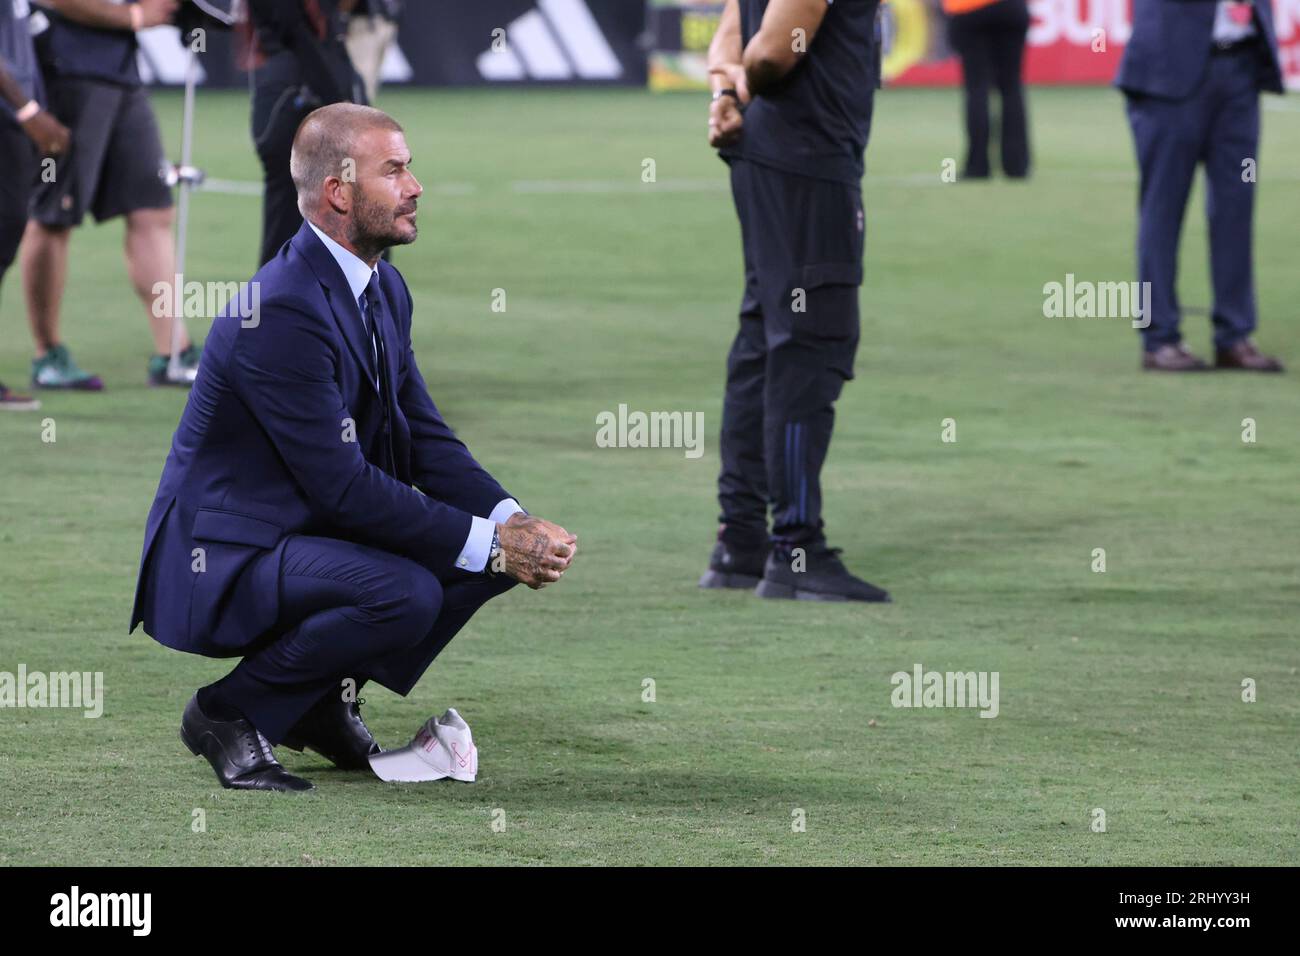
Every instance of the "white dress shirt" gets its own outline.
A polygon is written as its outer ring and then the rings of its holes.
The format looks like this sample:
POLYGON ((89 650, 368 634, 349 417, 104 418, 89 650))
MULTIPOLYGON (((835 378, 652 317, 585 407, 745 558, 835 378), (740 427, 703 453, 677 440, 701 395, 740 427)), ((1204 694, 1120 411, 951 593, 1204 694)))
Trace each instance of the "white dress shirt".
MULTIPOLYGON (((472 515, 472 526, 464 546, 455 563, 457 567, 469 572, 482 572, 486 566, 496 525, 506 522, 512 515, 525 511, 514 498, 506 498, 499 502, 487 518, 472 515)), ((307 222, 338 264, 347 282, 354 302, 359 300, 368 287, 372 277, 377 273, 377 267, 372 267, 327 235, 313 223, 307 222)), ((365 318, 358 301, 358 312, 367 338, 371 338, 369 329, 365 329, 365 318)), ((376 354, 376 369, 379 359, 376 354)))
POLYGON ((1251 18, 1243 23, 1236 22, 1232 17, 1230 8, 1242 6, 1231 0, 1220 0, 1217 6, 1213 32, 1213 39, 1216 44, 1230 44, 1254 36, 1257 32, 1254 20, 1253 9, 1251 18))

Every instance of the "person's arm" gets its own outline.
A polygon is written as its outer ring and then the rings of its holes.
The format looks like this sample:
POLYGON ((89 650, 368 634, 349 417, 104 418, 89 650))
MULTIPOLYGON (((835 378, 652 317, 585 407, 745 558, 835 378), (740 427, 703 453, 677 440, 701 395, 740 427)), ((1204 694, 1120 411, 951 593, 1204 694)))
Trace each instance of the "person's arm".
POLYGON ((406 349, 406 377, 399 395, 399 404, 411 430, 411 456, 416 486, 427 495, 472 513, 471 525, 454 563, 461 571, 478 572, 486 570, 494 531, 502 549, 502 567, 495 569, 535 589, 558 580, 576 553, 576 537, 557 525, 527 513, 474 458, 443 419, 431 399, 408 342, 406 349))
MULTIPOLYGON (((398 330, 402 337, 404 379, 397 400, 410 430, 412 467, 415 486, 427 495, 457 507, 475 516, 455 564, 460 570, 476 572, 486 569, 494 530, 499 535, 503 567, 496 569, 535 589, 557 580, 576 554, 576 537, 557 525, 527 513, 477 461, 444 420, 430 396, 411 347, 408 327, 398 330)), ((413 312, 413 301, 407 288, 408 316, 413 312)))
POLYGON ((262 303, 260 325, 237 330, 230 363, 231 387, 268 437, 319 519, 360 541, 415 558, 436 573, 452 570, 471 530, 472 514, 427 496, 369 463, 355 438, 355 425, 335 379, 339 355, 307 301, 277 297, 262 303))
POLYGON ((719 24, 708 50, 707 63, 710 84, 713 96, 710 106, 708 128, 710 145, 716 148, 730 145, 739 140, 743 126, 743 107, 750 99, 742 61, 743 44, 738 0, 726 0, 719 24))
MULTIPOLYGON (((411 431, 412 476, 416 486, 425 493, 476 515, 488 516, 501 503, 514 500, 505 490, 476 460, 444 420, 431 397, 411 347, 409 317, 404 324, 399 317, 393 316, 401 341, 396 344, 402 385, 397 394, 398 403, 411 431)), ((407 302, 406 317, 414 314, 414 302, 404 279, 397 274, 407 302)), ((510 511, 493 520, 504 521, 514 512, 510 511)))
MULTIPOLYGON (((738 0, 726 0, 717 29, 707 52, 707 65, 711 90, 715 94, 724 89, 733 89, 740 93, 745 85, 744 69, 742 63, 744 53, 738 0)), ((742 98, 747 101, 747 95, 742 98)))
POLYGON ((178 6, 178 0, 141 0, 134 4, 113 3, 108 0, 35 0, 37 5, 56 12, 76 23, 95 28, 134 32, 170 22, 178 6))
MULTIPOLYGON (((404 357, 405 379, 398 395, 398 403, 411 430, 412 476, 417 487, 426 493, 475 514, 487 515, 503 502, 514 500, 473 457, 465 445, 445 422, 429 394, 413 352, 407 344, 404 357)), ((513 510, 495 520, 505 521, 513 510)))
POLYGON ((9 71, 3 57, 0 57, 0 96, 9 107, 15 120, 33 141, 42 155, 57 155, 66 150, 69 140, 69 131, 51 114, 46 111, 34 100, 28 98, 22 88, 9 71))
POLYGON ((769 93, 794 69, 810 47, 829 5, 828 0, 771 0, 765 11, 760 28, 744 50, 743 64, 750 94, 760 96, 769 93))
POLYGON ((309 25, 300 0, 257 0, 264 22, 275 34, 283 46, 294 54, 306 85, 325 104, 350 101, 352 91, 340 82, 322 50, 322 42, 309 25))

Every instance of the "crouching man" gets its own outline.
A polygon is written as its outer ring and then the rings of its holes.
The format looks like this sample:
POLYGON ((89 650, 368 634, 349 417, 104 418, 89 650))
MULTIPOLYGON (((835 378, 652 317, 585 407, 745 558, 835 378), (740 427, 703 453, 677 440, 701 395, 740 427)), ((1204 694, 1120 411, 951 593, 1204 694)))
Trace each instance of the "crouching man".
POLYGON ((336 103, 308 115, 295 136, 290 164, 305 224, 256 275, 258 309, 253 317, 232 306, 214 322, 197 380, 180 421, 148 520, 132 620, 165 646, 206 656, 243 658, 226 677, 199 690, 184 711, 180 735, 192 752, 206 756, 224 787, 292 791, 312 788, 278 764, 271 747, 311 748, 341 767, 365 769, 377 748, 350 690, 372 680, 405 696, 439 652, 484 603, 520 582, 536 589, 559 580, 575 556, 576 538, 554 523, 527 514, 455 437, 431 399, 411 348, 412 299, 403 277, 379 256, 388 247, 416 240, 416 204, 421 193, 401 127, 381 110, 336 103))

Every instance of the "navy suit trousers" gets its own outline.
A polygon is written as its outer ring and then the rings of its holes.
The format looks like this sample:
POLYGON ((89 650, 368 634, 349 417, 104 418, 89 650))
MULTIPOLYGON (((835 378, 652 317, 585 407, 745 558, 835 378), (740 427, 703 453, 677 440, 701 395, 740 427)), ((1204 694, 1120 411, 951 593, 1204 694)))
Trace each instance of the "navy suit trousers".
MULTIPOLYGON (((279 569, 280 617, 272 634, 256 645, 214 689, 223 703, 239 709, 272 744, 278 743, 311 706, 350 677, 360 685, 371 678, 405 696, 429 664, 482 604, 515 584, 512 579, 464 575, 445 583, 417 562, 375 548, 338 539, 296 535, 286 541, 279 569)), ((260 579, 254 565, 244 574, 241 585, 260 579)), ((258 561, 277 561, 276 552, 269 552, 258 561)))
POLYGON ((1215 346, 1225 348, 1252 334, 1257 320, 1252 261, 1252 226, 1255 195, 1254 168, 1258 158, 1259 119, 1259 52, 1252 47, 1241 51, 1212 56, 1201 83, 1188 97, 1178 100, 1128 93, 1127 111, 1135 142, 1140 171, 1138 258, 1139 282, 1150 282, 1149 325, 1142 333, 1147 351, 1180 341, 1180 307, 1176 288, 1179 240, 1186 207, 1198 164, 1206 169, 1206 208, 1209 230, 1215 346))

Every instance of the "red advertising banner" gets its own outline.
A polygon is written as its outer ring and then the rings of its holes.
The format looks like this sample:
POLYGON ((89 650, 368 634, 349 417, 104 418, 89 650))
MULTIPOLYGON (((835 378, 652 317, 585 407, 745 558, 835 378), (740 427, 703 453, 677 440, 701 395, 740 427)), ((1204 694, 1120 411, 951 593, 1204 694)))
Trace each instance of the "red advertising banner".
MULTIPOLYGON (((1131 0, 1030 0, 1031 22, 1026 59, 1026 80, 1035 84, 1102 84, 1112 82, 1131 31, 1131 0)), ((950 85, 960 81, 959 69, 948 46, 940 0, 889 0, 884 10, 888 53, 884 61, 885 79, 891 85, 950 85)), ((1272 0, 1284 69, 1289 87, 1300 90, 1300 0, 1272 0)))

